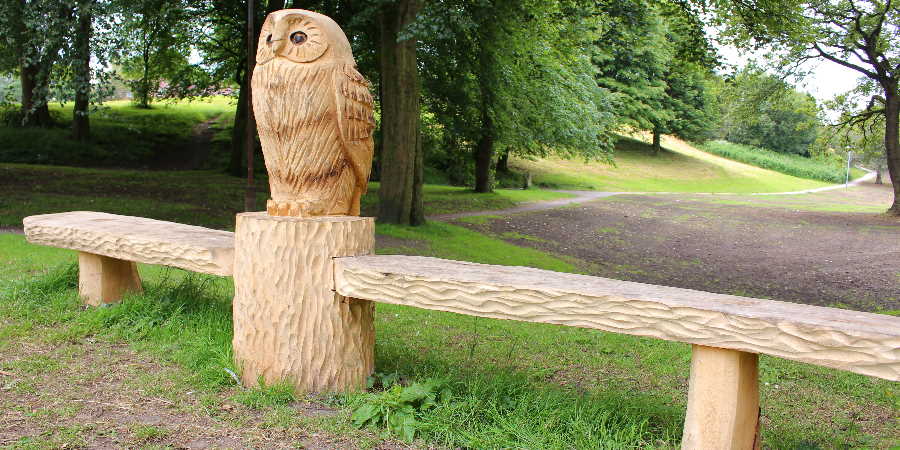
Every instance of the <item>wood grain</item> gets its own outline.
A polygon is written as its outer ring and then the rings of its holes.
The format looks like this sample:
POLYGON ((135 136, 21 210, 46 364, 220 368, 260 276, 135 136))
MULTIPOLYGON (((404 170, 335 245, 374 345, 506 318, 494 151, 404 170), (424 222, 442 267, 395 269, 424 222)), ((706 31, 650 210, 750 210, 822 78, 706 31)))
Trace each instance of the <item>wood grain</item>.
POLYGON ((892 380, 900 382, 900 317, 727 295, 519 267, 496 266, 412 256, 367 256, 336 259, 335 264, 335 288, 342 295, 382 302, 486 317, 574 326, 770 355, 892 380))
POLYGON ((681 450, 721 449, 726 450, 753 450, 758 448, 759 415, 758 354, 694 345, 692 349, 692 358, 687 408, 681 450))
POLYGON ((79 268, 79 294, 86 304, 94 306, 118 302, 127 293, 132 292, 137 293, 142 292, 141 280, 134 262, 117 259, 85 252, 78 252, 79 268))
POLYGON ((31 243, 76 250, 123 260, 176 267, 196 272, 227 276, 232 274, 234 247, 233 233, 194 226, 137 217, 85 211, 76 211, 26 217, 23 221, 26 238, 31 243))
POLYGON ((244 385, 255 386, 260 378, 268 383, 284 380, 291 382, 300 390, 308 392, 341 391, 364 388, 366 379, 374 370, 374 306, 372 302, 338 295, 333 290, 333 257, 370 254, 374 246, 374 219, 344 216, 307 218, 269 216, 264 213, 244 213, 238 215, 236 228, 235 293, 233 304, 234 330, 233 347, 236 362, 241 369, 244 385))

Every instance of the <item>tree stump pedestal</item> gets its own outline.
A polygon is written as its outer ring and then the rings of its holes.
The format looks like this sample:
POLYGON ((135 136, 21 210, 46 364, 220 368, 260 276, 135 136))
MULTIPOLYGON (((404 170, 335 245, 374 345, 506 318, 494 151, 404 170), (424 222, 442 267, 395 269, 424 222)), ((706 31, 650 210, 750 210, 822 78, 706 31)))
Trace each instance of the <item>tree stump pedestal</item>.
POLYGON ((242 381, 247 386, 287 381, 303 392, 338 392, 365 388, 366 379, 374 369, 374 304, 369 301, 345 297, 334 292, 334 257, 370 255, 374 248, 374 219, 348 216, 294 217, 270 216, 263 212, 238 214, 235 235, 234 298, 233 307, 234 329, 233 347, 235 360, 242 371, 242 381))

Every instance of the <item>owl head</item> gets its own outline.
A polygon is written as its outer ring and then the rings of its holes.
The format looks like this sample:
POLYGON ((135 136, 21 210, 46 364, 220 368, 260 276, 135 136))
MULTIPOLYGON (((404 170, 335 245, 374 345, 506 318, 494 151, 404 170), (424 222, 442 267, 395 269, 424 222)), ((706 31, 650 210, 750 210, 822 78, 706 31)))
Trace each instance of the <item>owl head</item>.
POLYGON ((281 57, 295 63, 323 62, 333 60, 343 60, 349 57, 352 62, 352 52, 347 38, 337 23, 327 16, 311 11, 299 9, 287 9, 274 12, 268 15, 262 27, 257 47, 256 65, 264 65, 281 57))

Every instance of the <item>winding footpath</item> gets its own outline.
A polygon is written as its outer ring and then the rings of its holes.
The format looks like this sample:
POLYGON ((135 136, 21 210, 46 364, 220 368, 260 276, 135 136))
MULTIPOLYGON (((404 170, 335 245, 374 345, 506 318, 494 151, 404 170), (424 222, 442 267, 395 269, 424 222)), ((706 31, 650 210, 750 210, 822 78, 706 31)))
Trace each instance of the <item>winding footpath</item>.
POLYGON ((573 204, 586 202, 619 195, 670 195, 679 194, 702 195, 744 195, 761 196, 784 195, 795 195, 808 194, 852 187, 874 179, 876 175, 874 171, 867 171, 867 174, 847 184, 839 184, 806 190, 769 193, 749 193, 745 194, 731 193, 706 193, 684 192, 615 192, 593 191, 561 190, 552 191, 573 195, 570 197, 547 201, 529 202, 510 208, 494 210, 487 210, 471 211, 427 216, 426 220, 441 221, 450 221, 467 217, 487 215, 506 215, 529 212, 549 210, 573 204))

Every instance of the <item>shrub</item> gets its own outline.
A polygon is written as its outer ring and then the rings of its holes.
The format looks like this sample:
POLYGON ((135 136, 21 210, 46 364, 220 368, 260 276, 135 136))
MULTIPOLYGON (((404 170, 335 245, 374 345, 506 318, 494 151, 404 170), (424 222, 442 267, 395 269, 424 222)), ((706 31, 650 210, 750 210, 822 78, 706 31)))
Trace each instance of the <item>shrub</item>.
POLYGON ((814 159, 792 154, 780 153, 760 148, 718 140, 705 143, 699 147, 703 150, 726 158, 797 177, 835 183, 841 183, 845 181, 845 170, 839 161, 814 159))

